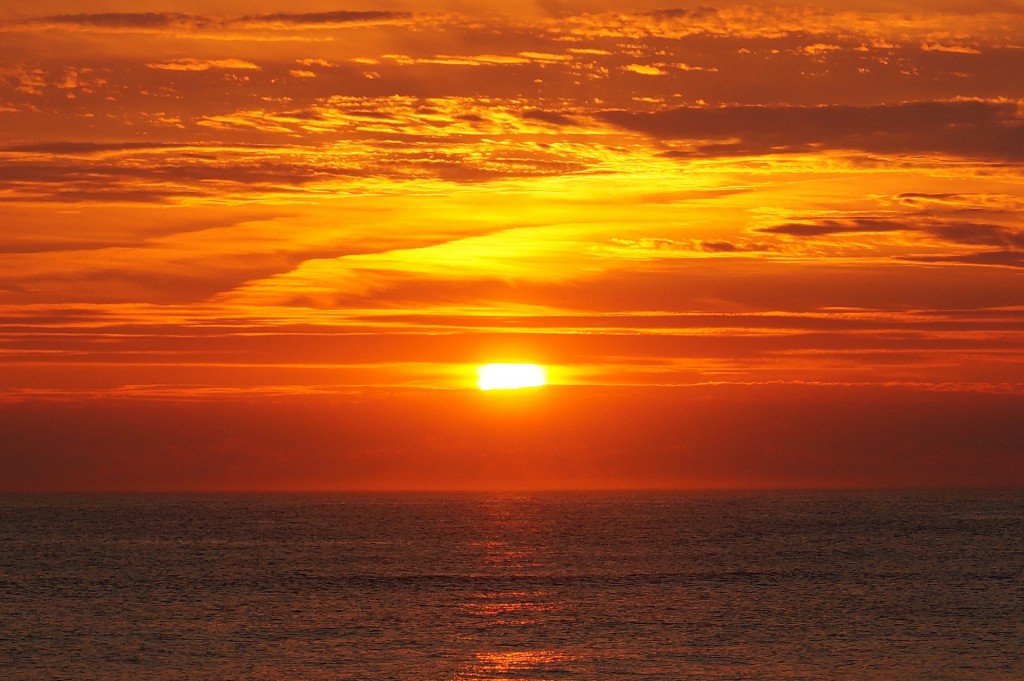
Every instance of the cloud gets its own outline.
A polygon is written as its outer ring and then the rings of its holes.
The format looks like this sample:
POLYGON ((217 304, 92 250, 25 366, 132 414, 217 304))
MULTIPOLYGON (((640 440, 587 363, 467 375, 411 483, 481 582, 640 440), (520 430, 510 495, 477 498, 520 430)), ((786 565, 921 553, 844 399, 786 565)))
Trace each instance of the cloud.
POLYGON ((188 145, 160 142, 65 142, 40 142, 9 146, 0 148, 0 152, 37 153, 68 155, 91 154, 101 154, 105 152, 135 151, 180 148, 188 145))
POLYGON ((1002 161, 1024 160, 1024 126, 1015 103, 970 101, 934 101, 892 105, 862 106, 741 106, 676 108, 647 113, 623 110, 608 110, 596 113, 597 118, 618 127, 643 133, 664 141, 690 141, 688 148, 672 148, 666 155, 681 157, 752 155, 819 152, 825 150, 852 150, 883 154, 946 154, 1002 161))
POLYGON ((629 64, 621 67, 623 70, 641 75, 652 76, 660 76, 667 75, 667 72, 661 68, 653 65, 641 64, 629 64))
MULTIPOLYGON (((187 197, 211 197, 225 193, 236 196, 336 191, 344 185, 356 189, 355 180, 374 176, 380 180, 409 181, 439 178, 449 182, 470 183, 518 177, 560 176, 585 169, 598 160, 591 149, 563 142, 557 147, 543 147, 529 140, 481 144, 475 138, 503 121, 516 122, 513 112, 503 112, 498 122, 480 116, 460 121, 456 112, 400 110, 392 111, 331 111, 316 108, 281 112, 247 111, 201 119, 194 124, 226 135, 251 133, 293 140, 301 134, 321 133, 329 140, 323 147, 289 144, 218 144, 43 142, 11 146, 0 150, 0 202, 30 201, 85 202, 164 202, 187 197), (334 136, 351 131, 363 133, 365 140, 330 143, 334 136), (407 144, 397 145, 387 142, 390 135, 399 135, 407 144), (473 154, 463 153, 472 144, 473 154)), ((539 134, 551 130, 537 126, 539 134)))
MULTIPOLYGON (((13 64, 11 65, 0 65, 0 86, 5 86, 17 93, 37 96, 43 94, 48 84, 47 72, 41 69, 22 64, 13 64)), ((16 107, 7 107, 7 110, 12 112, 21 110, 16 107)))
POLYGON ((529 120, 537 120, 559 126, 568 126, 579 125, 576 121, 562 114, 555 112, 536 109, 528 109, 522 113, 522 118, 529 120))
POLYGON ((692 20, 708 18, 716 15, 720 12, 717 8, 709 6, 701 6, 692 10, 676 8, 654 10, 645 14, 648 16, 658 20, 692 20))
MULTIPOLYGON (((918 246, 937 242, 949 250, 949 246, 990 246, 993 250, 962 253, 924 254, 906 253, 892 255, 899 260, 927 263, 945 263, 1017 268, 1024 267, 1024 230, 1017 227, 991 223, 965 221, 945 218, 940 214, 921 213, 889 218, 858 217, 854 218, 819 218, 797 222, 790 222, 758 229, 759 232, 822 241, 828 237, 854 234, 867 235, 874 233, 898 233, 917 236, 920 240, 915 242, 918 246)), ((915 207, 920 201, 946 203, 961 203, 964 197, 953 194, 921 194, 899 194, 898 199, 915 207)))
POLYGON ((950 222, 924 225, 921 230, 938 239, 960 244, 997 246, 1024 249, 1024 229, 1017 229, 995 224, 960 222, 950 222))
POLYGON ((342 25, 346 24, 388 21, 399 19, 407 19, 411 17, 411 13, 403 12, 375 11, 331 11, 327 12, 254 14, 239 17, 238 21, 250 23, 258 23, 302 25, 342 25))
POLYGON ((984 245, 1024 249, 1024 229, 989 223, 945 220, 932 216, 912 215, 897 218, 858 217, 854 218, 819 218, 806 221, 785 223, 758 229, 759 232, 800 237, 818 237, 831 235, 897 232, 915 232, 946 242, 964 245, 984 245))
POLYGON ((674 254, 713 253, 732 253, 759 252, 775 250, 772 245, 761 242, 754 242, 747 240, 738 240, 734 241, 719 239, 692 239, 683 241, 664 237, 651 237, 632 240, 628 239, 612 239, 611 250, 634 254, 643 254, 649 257, 662 257, 674 254))
MULTIPOLYGON (((231 185, 244 192, 273 190, 283 192, 318 179, 353 176, 358 171, 346 168, 321 169, 316 166, 287 161, 272 163, 262 162, 256 154, 253 158, 227 158, 218 163, 197 161, 188 158, 189 150, 185 147, 180 153, 150 158, 161 163, 143 166, 133 163, 130 158, 108 157, 101 155, 94 159, 9 163, 0 165, 0 178, 13 193, 4 200, 103 201, 163 201, 179 197, 213 196, 223 192, 231 185)), ((74 150, 77 145, 71 144, 70 148, 58 153, 69 155, 83 153, 74 150)), ((139 152, 150 148, 160 151, 160 147, 138 147, 139 152)), ((94 149, 84 149, 86 153, 99 151, 94 149)))
POLYGON ((856 218, 854 219, 824 219, 810 222, 788 223, 762 228, 757 230, 766 233, 803 237, 820 236, 835 234, 902 231, 913 228, 900 222, 870 218, 856 218))
POLYGON ((71 14, 52 15, 31 19, 30 23, 105 28, 132 28, 153 29, 166 28, 182 23, 186 23, 190 19, 189 15, 174 13, 142 12, 144 13, 115 13, 71 14))
POLYGON ((525 56, 511 55, 483 54, 477 55, 459 55, 441 54, 430 57, 414 57, 403 54, 387 54, 382 56, 382 60, 406 66, 417 65, 464 66, 498 66, 531 64, 534 60, 525 56))
POLYGON ((839 51, 843 49, 841 46, 833 44, 816 43, 814 44, 801 46, 800 51, 812 56, 819 56, 831 52, 839 51))
POLYGON ((1016 268, 1024 268, 1024 252, 1020 251, 999 250, 947 255, 925 256, 904 256, 900 259, 917 262, 938 263, 955 263, 1016 268))
POLYGON ((176 31, 183 28, 200 33, 217 32, 259 27, 270 28, 328 28, 362 24, 373 24, 409 20, 413 14, 406 12, 374 11, 330 11, 326 12, 292 13, 283 12, 241 15, 205 15, 170 12, 124 12, 61 14, 35 17, 16 22, 8 22, 6 28, 49 26, 59 28, 103 31, 150 32, 176 31))
POLYGON ((926 43, 921 45, 921 50, 928 52, 938 52, 980 55, 981 51, 977 49, 965 46, 953 45, 944 45, 937 43, 926 43))
POLYGON ((966 199, 968 195, 953 193, 933 193, 911 192, 905 192, 897 195, 896 198, 900 201, 909 205, 925 204, 930 203, 953 203, 962 201, 966 199))
POLYGON ((275 194, 279 196, 306 192, 311 185, 331 185, 373 175, 413 178, 431 167, 427 160, 418 158, 415 151, 403 155, 399 149, 386 159, 380 159, 372 146, 349 146, 341 153, 331 153, 327 164, 323 151, 303 146, 271 145, 205 145, 161 143, 103 143, 55 142, 12 146, 0 152, 0 184, 4 189, 0 202, 35 201, 77 202, 167 202, 177 199, 275 194), (391 168, 402 157, 403 169, 391 168))
POLYGON ((192 58, 182 58, 170 62, 158 63, 147 63, 146 67, 153 69, 175 71, 205 71, 213 69, 258 70, 259 66, 251 62, 234 58, 204 60, 192 58))
POLYGON ((1003 43, 1013 43, 1014 30, 1020 27, 1019 6, 1008 7, 1000 4, 988 4, 983 8, 960 2, 927 5, 916 0, 898 7, 871 3, 846 3, 841 6, 818 6, 811 3, 779 3, 723 2, 714 7, 703 6, 692 10, 674 8, 662 10, 642 11, 623 9, 623 4, 602 7, 588 3, 585 11, 564 13, 551 23, 558 22, 561 30, 576 36, 637 39, 648 36, 664 39, 677 39, 689 36, 714 37, 726 36, 751 40, 764 38, 810 40, 816 42, 831 41, 850 36, 863 36, 869 44, 884 44, 888 41, 911 41, 917 51, 920 45, 945 44, 952 40, 965 41, 964 36, 986 36, 1003 43))

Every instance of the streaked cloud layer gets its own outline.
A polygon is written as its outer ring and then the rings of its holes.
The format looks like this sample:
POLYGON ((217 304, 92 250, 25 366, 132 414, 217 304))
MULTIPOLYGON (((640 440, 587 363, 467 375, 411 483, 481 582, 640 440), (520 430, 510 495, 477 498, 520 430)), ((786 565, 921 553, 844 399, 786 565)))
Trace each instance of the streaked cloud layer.
MULTIPOLYGON (((660 3, 419 3, 194 3, 183 0, 159 6, 115 1, 70 12, 62 2, 10 3, 0 10, 0 419, 19 445, 0 455, 10 465, 31 460, 48 445, 15 414, 59 414, 93 403, 98 419, 115 419, 116 405, 182 404, 232 421, 255 403, 310 401, 318 415, 347 402, 382 417, 347 420, 343 460, 386 454, 395 470, 445 443, 437 434, 382 444, 372 436, 388 418, 419 418, 423 394, 465 406, 474 363, 506 359, 547 363, 577 427, 602 394, 639 419, 633 444, 585 436, 597 460, 579 485, 647 485, 659 477, 625 463, 658 447, 658 469, 678 484, 914 484, 981 484, 1024 483, 1024 434, 1004 418, 952 435, 938 425, 956 402, 972 413, 1012 411, 1024 392, 1024 3, 910 2, 744 3, 667 7, 660 3), (871 403, 889 404, 897 415, 861 444, 903 441, 915 462, 949 435, 938 473, 920 462, 887 479, 880 464, 857 469, 855 449, 791 412, 756 417, 750 398, 812 405, 815 389, 835 402, 829 422, 862 423, 871 403), (692 432, 685 465, 666 459, 667 438, 685 444, 687 431, 662 431, 650 420, 699 403, 703 394, 716 406, 692 432), (812 458, 811 440, 821 446, 807 473, 772 474, 762 457, 812 458), (695 457, 713 457, 716 445, 748 456, 711 475, 695 457), (727 445, 711 435, 715 418, 751 434, 727 445), (957 457, 980 462, 971 474, 950 462, 957 457)), ((217 487, 200 476, 163 485, 151 461, 110 486, 217 487)), ((14 487, 46 487, 44 469, 21 463, 14 487)), ((554 466, 531 484, 573 487, 571 467, 554 466)), ((95 427, 121 446, 146 437, 123 424, 95 427)), ((501 477, 478 466, 451 485, 483 486, 501 477)), ((279 424, 281 442, 300 427, 337 435, 332 426, 302 426, 290 415, 279 424)), ((389 485, 385 465, 352 485, 389 485)), ((446 406, 437 408, 451 434, 465 428, 446 406)), ((415 486, 412 477, 395 472, 395 486, 415 486)), ((253 440, 253 458, 276 457, 253 440)), ((248 486, 278 487, 271 474, 248 486)), ((343 465, 329 484, 345 486, 343 465)))

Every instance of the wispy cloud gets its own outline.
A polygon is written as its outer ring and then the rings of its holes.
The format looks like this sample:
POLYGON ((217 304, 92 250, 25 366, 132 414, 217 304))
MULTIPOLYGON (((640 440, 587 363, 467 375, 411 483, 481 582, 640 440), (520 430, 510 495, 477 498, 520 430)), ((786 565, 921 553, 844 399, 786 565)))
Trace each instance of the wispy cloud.
POLYGON ((314 25, 342 25, 352 23, 379 22, 400 19, 404 20, 410 18, 412 14, 405 12, 373 11, 340 11, 296 13, 281 12, 275 13, 243 15, 236 20, 241 22, 263 24, 291 24, 314 25))
MULTIPOLYGON (((1024 254, 1024 231, 1021 227, 981 222, 969 222, 957 219, 955 215, 944 218, 935 216, 909 214, 904 216, 885 218, 866 217, 846 218, 823 218, 781 224, 759 229, 763 233, 786 235, 792 237, 816 239, 838 236, 898 233, 920 237, 959 246, 989 246, 997 249, 990 254, 976 253, 969 256, 953 255, 947 257, 952 261, 961 261, 966 256, 979 265, 991 259, 992 264, 1007 264, 1013 261, 1013 253, 1024 254)), ((947 256, 939 256, 935 262, 945 261, 947 256)))
POLYGON ((172 71, 206 71, 212 69, 225 69, 258 70, 259 66, 251 62, 238 59, 220 59, 204 60, 192 58, 184 58, 167 62, 146 64, 147 68, 172 71))
POLYGON ((355 24, 375 24, 409 20, 413 14, 406 12, 371 11, 342 11, 294 13, 287 12, 235 15, 226 14, 212 15, 191 14, 175 12, 119 12, 60 14, 31 17, 20 21, 8 21, 2 28, 6 30, 28 30, 34 27, 48 27, 103 31, 172 31, 184 29, 203 32, 213 32, 236 29, 287 27, 296 28, 323 28, 342 27, 355 24))
POLYGON ((154 29, 167 28, 189 22, 191 15, 176 13, 150 12, 128 13, 121 13, 87 13, 50 15, 30 19, 25 23, 92 27, 107 29, 112 28, 133 28, 154 29))
POLYGON ((935 153, 1009 161, 1024 159, 1024 131, 1016 104, 1005 102, 952 101, 948 102, 923 102, 865 107, 835 106, 805 107, 775 106, 688 107, 649 112, 611 110, 598 113, 598 118, 621 127, 645 133, 662 140, 689 141, 689 146, 672 148, 667 154, 683 157, 730 155, 757 155, 777 153, 801 153, 828 149, 860 151, 885 154, 935 153), (947 134, 954 127, 958 135, 947 134))
POLYGON ((904 259, 919 262, 942 263, 958 263, 976 265, 995 266, 1017 268, 1024 268, 1024 251, 994 250, 996 251, 987 251, 946 255, 933 255, 905 256, 904 259))

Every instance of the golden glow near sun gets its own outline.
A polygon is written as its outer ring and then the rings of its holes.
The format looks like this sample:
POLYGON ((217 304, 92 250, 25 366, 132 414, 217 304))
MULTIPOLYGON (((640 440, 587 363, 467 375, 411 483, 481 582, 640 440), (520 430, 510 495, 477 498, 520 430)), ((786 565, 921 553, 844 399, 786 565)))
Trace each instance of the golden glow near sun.
POLYGON ((478 387, 482 390, 504 390, 544 386, 547 382, 546 372, 544 368, 536 364, 520 363, 493 363, 480 366, 477 370, 478 378, 478 387))

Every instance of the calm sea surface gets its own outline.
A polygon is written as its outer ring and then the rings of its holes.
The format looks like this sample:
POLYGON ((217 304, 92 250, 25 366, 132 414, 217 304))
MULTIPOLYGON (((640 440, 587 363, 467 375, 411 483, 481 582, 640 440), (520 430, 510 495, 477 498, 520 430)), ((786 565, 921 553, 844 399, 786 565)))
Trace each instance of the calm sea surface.
POLYGON ((944 493, 785 493, 703 494, 0 496, 0 679, 311 679, 929 679, 1024 679, 1024 492, 944 493))

